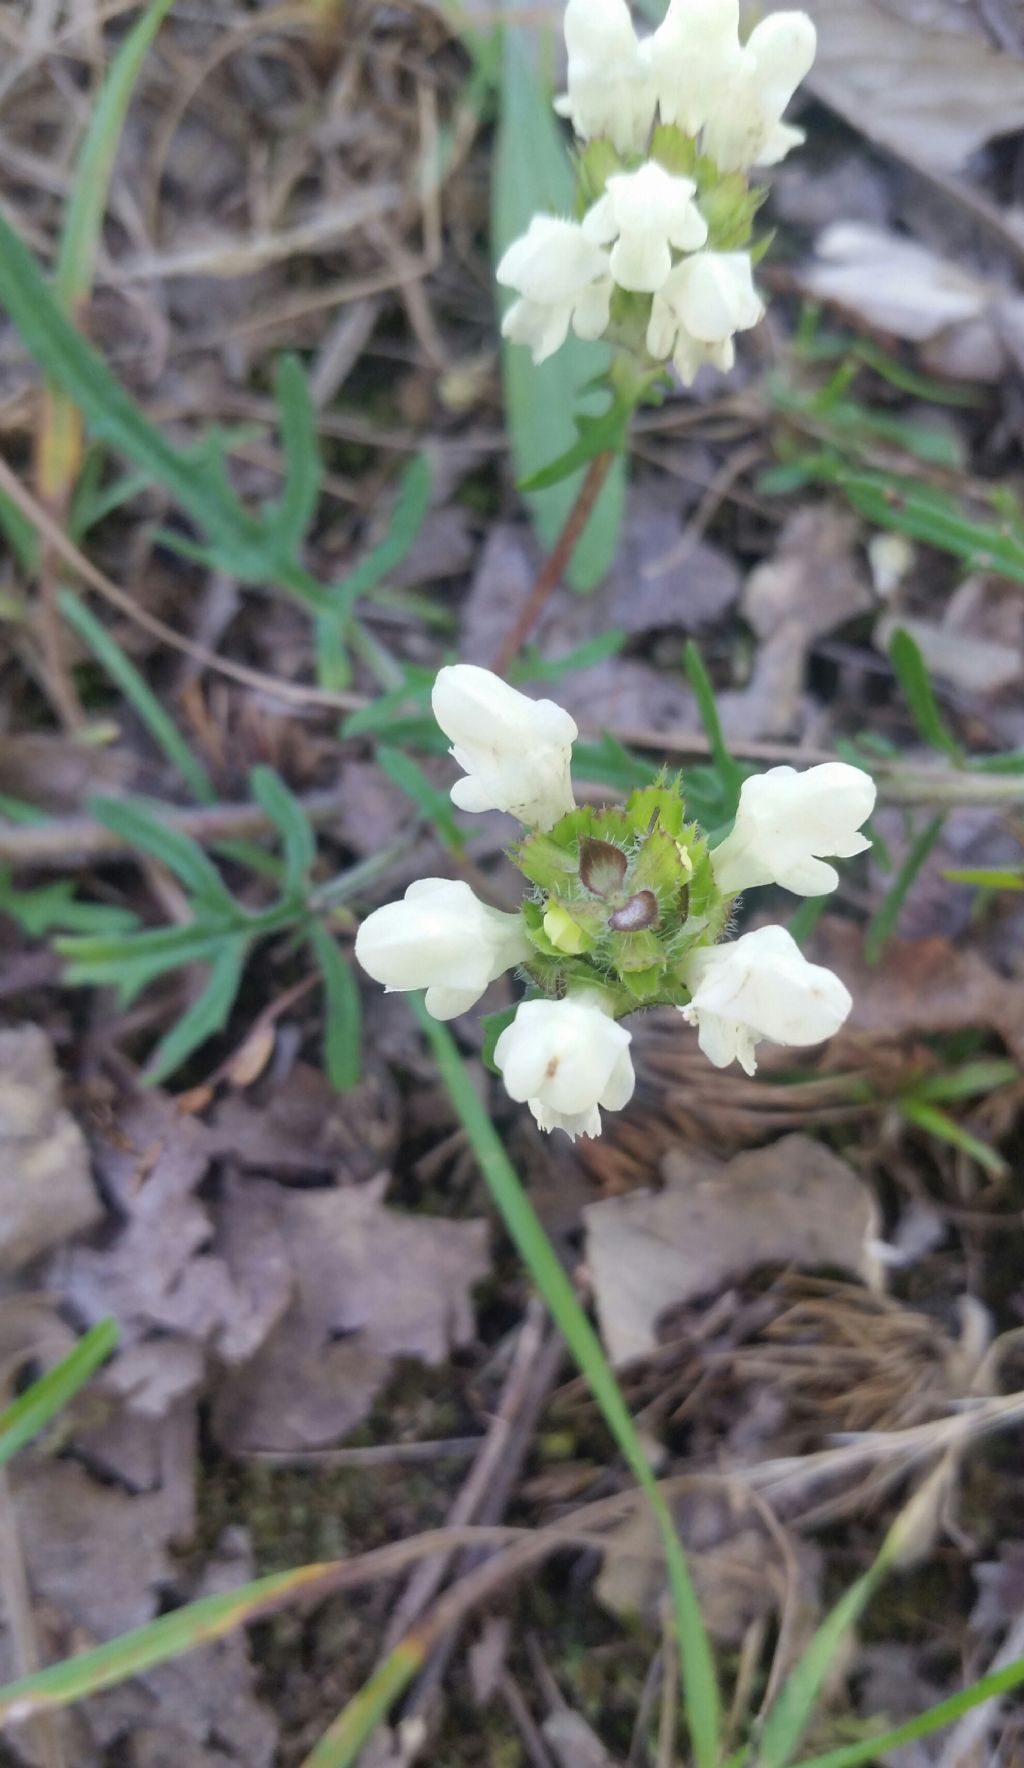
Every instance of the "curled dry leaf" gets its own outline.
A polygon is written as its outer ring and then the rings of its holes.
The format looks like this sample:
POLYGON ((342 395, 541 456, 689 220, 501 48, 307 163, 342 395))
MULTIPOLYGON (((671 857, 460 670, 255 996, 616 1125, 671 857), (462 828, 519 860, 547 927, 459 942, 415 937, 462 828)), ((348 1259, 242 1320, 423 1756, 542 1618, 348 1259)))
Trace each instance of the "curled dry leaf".
POLYGON ((658 1320, 668 1311, 702 1296, 711 1296, 758 1265, 783 1264, 805 1269, 832 1268, 851 1273, 870 1285, 881 1287, 880 1267, 871 1246, 879 1231, 875 1199, 852 1169, 822 1144, 800 1133, 784 1137, 765 1148, 741 1154, 725 1165, 678 1148, 663 1159, 664 1190, 595 1202, 584 1211, 587 1256, 602 1335, 614 1364, 623 1365, 656 1349, 658 1320))
POLYGON ((103 1216, 102 1206, 91 1179, 88 1151, 78 1124, 61 1105, 61 1084, 50 1040, 40 1028, 28 1025, 0 1031, 0 1270, 13 1272, 62 1242, 94 1226, 103 1216))
MULTIPOLYGON (((818 56, 806 87, 862 134, 916 164, 943 172, 957 172, 985 142, 1024 127, 1024 60, 991 46, 979 17, 971 17, 966 31, 962 26, 969 9, 948 0, 930 7, 925 19, 909 0, 802 0, 818 28, 818 56)), ((773 0, 772 10, 784 9, 789 0, 773 0)))
POLYGON ((252 1181, 230 1192, 220 1212, 223 1227, 231 1233, 230 1217, 257 1207, 275 1221, 293 1272, 293 1303, 255 1356, 224 1384, 215 1402, 215 1427, 220 1440, 233 1450, 309 1448, 342 1438, 365 1417, 399 1357, 413 1357, 432 1365, 441 1362, 453 1346, 468 1342, 475 1330, 470 1290, 487 1272, 487 1224, 481 1221, 459 1222, 403 1215, 384 1206, 386 1176, 362 1186, 293 1192, 266 1181, 252 1181))

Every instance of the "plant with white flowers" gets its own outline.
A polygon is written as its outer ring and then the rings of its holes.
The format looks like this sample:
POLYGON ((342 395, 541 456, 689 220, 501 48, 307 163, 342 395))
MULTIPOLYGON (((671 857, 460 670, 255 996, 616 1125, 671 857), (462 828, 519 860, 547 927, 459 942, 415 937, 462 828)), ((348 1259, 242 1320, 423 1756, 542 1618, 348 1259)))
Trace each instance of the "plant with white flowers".
POLYGON ((700 1047, 715 1067, 737 1062, 752 1076, 760 1040, 796 1047, 816 1045, 836 1033, 850 1012, 851 998, 839 977, 807 961, 784 928, 764 925, 733 940, 726 937, 738 892, 770 882, 806 896, 834 890, 839 876, 827 859, 858 854, 870 845, 861 830, 874 805, 875 786, 867 774, 842 762, 799 771, 781 766, 744 781, 732 830, 715 848, 687 814, 682 781, 662 779, 632 792, 622 807, 576 807, 569 769, 577 728, 568 713, 549 700, 534 701, 485 669, 461 664, 438 672, 432 710, 464 775, 452 788, 452 800, 465 811, 510 811, 524 827, 509 856, 531 886, 516 914, 482 904, 464 880, 424 879, 410 886, 403 900, 377 909, 360 925, 355 950, 367 973, 391 990, 426 989, 426 1007, 439 1020, 467 1011, 499 975, 514 970, 528 992, 504 1020, 493 1059, 511 1098, 527 1104, 541 1129, 591 1136, 601 1133, 600 1111, 623 1109, 634 1090, 627 1017, 645 1006, 673 1005, 696 1030, 700 1047))
POLYGON ((526 235, 512 244, 497 267, 497 279, 519 296, 504 314, 503 333, 542 361, 562 345, 571 327, 583 338, 606 337, 616 348, 608 378, 613 398, 603 425, 581 427, 581 442, 564 457, 566 472, 580 463, 588 435, 595 451, 622 446, 631 411, 663 383, 669 363, 687 385, 705 362, 726 371, 734 364, 734 335, 756 325, 764 312, 752 274, 765 243, 752 241, 754 219, 764 193, 748 184, 751 169, 775 165, 805 137, 782 116, 815 59, 815 26, 803 11, 775 13, 740 41, 739 0, 671 0, 663 24, 645 40, 637 37, 626 0, 568 0, 564 23, 568 60, 568 91, 555 107, 570 120, 578 141, 576 207, 571 217, 535 216, 526 235))

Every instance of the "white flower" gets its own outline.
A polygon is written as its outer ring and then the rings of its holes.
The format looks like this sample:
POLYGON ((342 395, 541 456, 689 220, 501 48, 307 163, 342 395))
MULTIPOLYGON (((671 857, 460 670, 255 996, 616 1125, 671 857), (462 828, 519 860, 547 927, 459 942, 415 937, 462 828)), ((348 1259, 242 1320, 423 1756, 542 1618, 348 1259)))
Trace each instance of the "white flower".
POLYGON ((494 809, 509 812, 526 825, 546 831, 575 806, 570 777, 571 747, 579 732, 570 714, 550 700, 533 701, 487 670, 470 664, 442 667, 433 686, 432 705, 437 722, 452 744, 451 754, 467 776, 452 787, 451 800, 464 811, 481 812, 494 809))
POLYGON ((498 282, 514 289, 522 296, 505 313, 501 332, 512 341, 530 346, 535 363, 543 362, 565 342, 571 324, 581 338, 598 339, 608 326, 612 283, 607 252, 587 237, 577 222, 544 215, 534 215, 527 232, 509 246, 495 272, 498 282))
POLYGON ((714 106, 705 119, 702 149, 721 171, 743 170, 751 166, 773 166, 804 139, 803 132, 781 122, 782 116, 796 89, 812 67, 816 48, 816 31, 809 17, 801 11, 769 15, 754 29, 742 53, 742 61, 727 84, 716 93, 714 106))
POLYGON ((682 260, 671 272, 663 287, 654 294, 647 341, 651 354, 661 359, 673 353, 681 333, 689 341, 721 347, 737 332, 756 325, 765 311, 754 287, 749 252, 723 253, 704 251, 682 260))
POLYGON ((576 134, 584 140, 607 136, 620 153, 644 151, 654 115, 655 94, 647 58, 639 46, 626 0, 568 0, 564 23, 565 39, 568 52, 568 93, 556 102, 556 111, 570 118, 576 134))
POLYGON ((859 831, 875 805, 875 782, 861 769, 839 762, 818 765, 802 773, 789 766, 778 766, 744 781, 733 830, 711 855, 717 887, 728 896, 750 887, 775 883, 801 896, 820 896, 837 888, 838 873, 819 856, 826 855, 847 858, 870 848, 870 840, 859 831))
POLYGON ((688 1023, 697 1025, 700 1048, 715 1067, 725 1067, 735 1059, 749 1076, 756 1072, 755 1047, 763 1038, 785 1046, 811 1046, 832 1037, 849 1015, 853 1002, 843 983, 830 970, 807 962, 789 933, 781 927, 769 926, 745 934, 737 941, 697 951, 689 960, 686 979, 692 994, 690 1006, 680 1009, 688 1023))
POLYGON ((464 881, 429 878, 410 884, 403 901, 388 904, 371 913, 360 926, 355 941, 356 956, 369 975, 391 992, 426 988, 426 1008, 436 1019, 447 1020, 471 1008, 493 980, 528 957, 530 949, 519 916, 498 911, 480 902, 464 881))
POLYGON ((601 1133, 600 1107, 610 1110, 622 1109, 633 1095, 635 1078, 629 1053, 631 1034, 610 1017, 610 1004, 596 991, 585 991, 561 1001, 535 1000, 521 1004, 511 1025, 500 1035, 495 1048, 495 1061, 511 1099, 527 1103, 541 1130, 562 1129, 574 1140, 577 1135, 596 1136, 601 1133))
POLYGON ((663 124, 674 124, 691 136, 697 134, 744 65, 744 53, 738 40, 739 0, 672 0, 664 21, 645 46, 663 124))
POLYGON ((735 345, 731 337, 718 344, 704 343, 680 329, 676 335, 672 349, 673 365, 683 386, 691 386, 702 366, 710 365, 722 373, 728 373, 735 365, 735 345))
POLYGON ((628 291, 653 292, 664 284, 672 268, 672 247, 685 252, 698 251, 707 241, 708 227, 693 201, 697 187, 693 179, 672 175, 656 161, 648 161, 635 172, 615 174, 608 179, 605 192, 585 215, 582 225, 584 235, 599 246, 615 242, 609 263, 615 283, 628 291))

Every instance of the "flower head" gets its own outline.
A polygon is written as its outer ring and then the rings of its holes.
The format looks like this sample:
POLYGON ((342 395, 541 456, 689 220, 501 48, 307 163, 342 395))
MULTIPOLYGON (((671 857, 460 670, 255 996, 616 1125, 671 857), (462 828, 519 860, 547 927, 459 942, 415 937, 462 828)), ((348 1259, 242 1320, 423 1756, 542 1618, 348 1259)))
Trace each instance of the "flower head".
POLYGON ((501 912, 481 903, 464 881, 429 878, 410 884, 403 901, 385 905, 370 914, 357 931, 355 954, 368 974, 392 992, 426 988, 426 1007, 436 1019, 447 1020, 471 1008, 494 979, 530 955, 520 916, 501 912))
POLYGON ((739 14, 738 0, 671 0, 665 20, 645 47, 658 100, 661 123, 675 124, 688 135, 697 136, 742 67, 744 59, 738 36, 739 14))
POLYGON ((467 776, 452 787, 452 801, 461 811, 506 810, 533 829, 548 829, 575 806, 569 772, 572 747, 579 734, 575 720, 552 700, 533 700, 475 663, 456 663, 438 671, 431 700, 436 720, 452 743, 452 754, 467 776))
POLYGON ((813 1046, 834 1035, 850 1012, 853 1002, 843 983, 828 969, 808 962, 787 930, 769 925, 746 934, 734 942, 698 950, 689 959, 686 974, 692 992, 690 1004, 681 1010, 686 1021, 697 1026, 699 1046, 715 1067, 726 1067, 735 1059, 749 1076, 756 1072, 755 1046, 764 1038, 785 1046, 813 1046))
POLYGON ((607 136, 619 153, 643 152, 652 125, 656 99, 650 69, 639 45, 626 0, 568 0, 564 23, 568 60, 568 92, 555 106, 561 114, 570 117, 575 133, 584 141, 607 136))
POLYGON ((697 186, 692 178, 673 176, 655 161, 648 161, 635 172, 615 174, 608 179, 605 192, 584 217, 581 229, 586 237, 599 245, 613 244, 609 268, 616 283, 627 291, 654 292, 664 284, 672 269, 672 249, 693 253, 705 244, 709 229, 694 202, 697 186))
POLYGON ((870 776, 856 767, 836 762, 822 764, 801 773, 789 766, 778 766, 743 782, 735 824, 729 836, 711 854, 717 886, 728 896, 754 886, 775 883, 801 896, 822 895, 837 888, 838 872, 820 856, 851 857, 869 848, 871 842, 860 831, 875 805, 876 788, 870 776))
POLYGON ((722 87, 704 125, 703 150, 722 172, 774 165, 803 140, 803 132, 783 123, 781 118, 795 91, 812 67, 817 44, 814 25, 804 12, 773 13, 753 30, 731 79, 722 87))
POLYGON ((577 1135, 596 1136, 601 1133, 600 1108, 619 1110, 631 1099, 636 1082, 629 1051, 632 1034, 610 1016, 611 1006, 598 992, 587 991, 560 1001, 538 1000, 524 1002, 497 1042, 494 1056, 509 1095, 518 1102, 526 1102, 539 1126, 545 1130, 562 1129, 574 1140, 577 1135))
POLYGON ((586 236, 577 222, 539 214, 533 217, 527 233, 515 241, 504 254, 495 273, 500 284, 516 289, 521 297, 506 312, 502 327, 504 336, 530 347, 535 362, 542 362, 564 343, 571 325, 579 336, 592 339, 601 336, 609 322, 612 287, 607 253, 586 236))

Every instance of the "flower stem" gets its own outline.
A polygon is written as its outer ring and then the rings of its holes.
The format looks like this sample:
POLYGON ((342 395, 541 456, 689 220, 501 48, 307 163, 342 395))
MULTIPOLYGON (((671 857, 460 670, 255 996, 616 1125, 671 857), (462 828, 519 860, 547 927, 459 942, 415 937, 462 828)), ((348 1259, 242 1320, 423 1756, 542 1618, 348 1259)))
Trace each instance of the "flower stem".
POLYGON ((493 671, 503 676, 536 623, 561 580, 579 541, 615 458, 614 451, 608 450, 591 458, 577 496, 552 550, 537 578, 516 622, 505 638, 494 660, 493 671))

